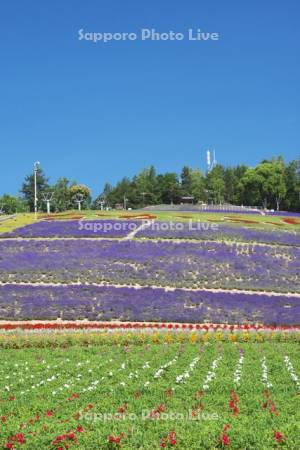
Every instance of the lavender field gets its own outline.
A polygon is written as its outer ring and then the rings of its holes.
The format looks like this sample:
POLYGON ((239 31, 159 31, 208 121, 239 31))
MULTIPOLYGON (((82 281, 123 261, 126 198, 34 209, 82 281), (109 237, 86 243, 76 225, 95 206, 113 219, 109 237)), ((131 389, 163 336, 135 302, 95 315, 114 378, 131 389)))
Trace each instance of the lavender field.
POLYGON ((299 323, 300 311, 300 302, 298 298, 284 295, 246 294, 241 293, 211 292, 203 290, 195 291, 153 289, 149 287, 138 289, 126 287, 70 285, 66 286, 32 286, 6 285, 0 287, 0 315, 2 319, 29 320, 35 319, 42 320, 56 319, 73 320, 80 319, 101 320, 177 322, 240 323, 262 323, 268 318, 268 324, 277 325, 284 323, 288 325, 295 325, 299 323))
POLYGON ((136 230, 141 225, 141 221, 128 221, 98 220, 87 222, 83 225, 75 221, 38 222, 1 235, 0 244, 0 320, 67 319, 152 321, 235 323, 255 323, 295 325, 300 323, 300 259, 299 232, 281 232, 225 226, 216 230, 190 230, 186 221, 179 230, 158 230, 149 226, 130 237, 130 232, 136 230), (116 223, 122 223, 122 227, 113 228, 116 223))
POLYGON ((246 246, 216 242, 209 243, 205 242, 191 243, 140 241, 131 240, 125 241, 84 241, 80 240, 40 241, 0 241, 0 282, 40 282, 69 283, 79 281, 83 283, 93 283, 108 282, 112 284, 132 284, 195 288, 215 288, 260 290, 286 292, 300 292, 300 249, 295 247, 274 247, 250 245, 246 246))
POLYGON ((274 230, 269 230, 220 224, 216 224, 188 221, 183 222, 173 221, 157 221, 152 223, 148 220, 141 220, 104 219, 100 220, 70 220, 48 221, 41 221, 21 227, 9 233, 0 233, 0 238, 15 238, 19 237, 24 238, 124 238, 132 231, 138 230, 135 237, 139 238, 166 239, 180 239, 224 241, 259 243, 293 246, 300 246, 300 231, 274 230), (142 229, 136 230, 142 225, 142 229))
POLYGON ((100 237, 123 237, 127 236, 129 232, 134 231, 142 222, 132 220, 128 221, 122 220, 91 220, 87 221, 81 220, 60 220, 58 221, 41 221, 21 227, 9 233, 0 234, 0 238, 12 238, 16 237, 29 238, 48 238, 61 237, 70 238, 68 237, 80 238, 89 237, 87 238, 100 237))
POLYGON ((271 231, 262 229, 248 228, 226 225, 216 225, 215 228, 203 229, 195 223, 187 222, 179 222, 171 226, 170 222, 162 222, 158 228, 157 223, 152 226, 147 227, 137 232, 136 236, 142 238, 150 238, 155 239, 159 238, 174 239, 186 239, 209 240, 215 240, 241 242, 247 242, 273 244, 295 246, 300 246, 300 232, 280 231, 271 231))

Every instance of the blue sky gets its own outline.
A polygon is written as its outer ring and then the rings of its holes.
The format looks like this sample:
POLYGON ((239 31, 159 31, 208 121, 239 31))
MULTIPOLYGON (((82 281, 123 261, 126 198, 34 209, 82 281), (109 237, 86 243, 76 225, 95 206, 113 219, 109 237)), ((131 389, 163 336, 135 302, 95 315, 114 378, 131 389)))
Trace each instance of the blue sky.
POLYGON ((25 175, 31 171, 33 162, 39 160, 53 183, 61 175, 91 186, 94 196, 98 194, 106 181, 114 183, 124 175, 130 176, 152 163, 160 171, 180 171, 183 165, 205 168, 205 152, 207 148, 215 148, 218 161, 226 165, 242 163, 253 165, 262 159, 281 154, 288 160, 299 156, 300 102, 300 33, 299 29, 300 7, 298 0, 277 1, 201 0, 176 1, 172 0, 84 0, 10 0, 0 4, 1 31, 0 50, 1 63, 0 78, 0 137, 1 159, 0 193, 17 193, 25 175), (188 41, 133 41, 98 43, 77 40, 80 28, 93 32, 133 32, 138 34, 142 28, 154 28, 160 32, 176 31, 187 34, 188 28, 220 33, 220 41, 200 42, 188 41))

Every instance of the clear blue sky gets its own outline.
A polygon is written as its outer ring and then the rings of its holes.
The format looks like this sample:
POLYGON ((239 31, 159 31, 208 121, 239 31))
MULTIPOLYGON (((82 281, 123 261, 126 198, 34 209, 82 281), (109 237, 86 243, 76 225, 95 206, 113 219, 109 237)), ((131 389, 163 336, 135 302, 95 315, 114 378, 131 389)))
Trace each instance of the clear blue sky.
POLYGON ((33 162, 38 159, 53 183, 60 175, 90 185, 94 196, 100 192, 105 181, 114 182, 124 175, 130 176, 152 163, 160 171, 180 171, 183 165, 205 168, 205 151, 207 147, 216 148, 217 160, 226 165, 241 163, 253 165, 262 159, 281 154, 288 160, 298 157, 300 146, 300 57, 300 5, 298 0, 251 0, 246 1, 234 0, 108 0, 5 0, 0 5, 1 36, 0 45, 1 68, 0 73, 0 138, 1 158, 0 193, 17 193, 25 175, 31 171, 33 162), (199 28, 204 31, 220 33, 220 40, 215 42, 163 41, 95 43, 77 40, 80 28, 94 32, 138 32, 143 28, 154 28, 162 32, 174 31, 186 33, 188 28, 199 28))

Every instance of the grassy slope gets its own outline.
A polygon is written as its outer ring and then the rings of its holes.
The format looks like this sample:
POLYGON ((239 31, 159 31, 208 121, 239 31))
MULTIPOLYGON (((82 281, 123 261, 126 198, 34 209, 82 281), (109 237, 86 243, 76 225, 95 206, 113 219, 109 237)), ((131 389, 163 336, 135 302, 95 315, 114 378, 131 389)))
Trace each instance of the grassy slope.
MULTIPOLYGON (((300 231, 300 225, 293 225, 282 222, 283 217, 241 214, 207 213, 192 213, 170 212, 159 212, 151 211, 151 214, 156 215, 158 220, 169 221, 187 221, 191 220, 204 222, 211 221, 218 223, 224 223, 227 225, 234 227, 242 227, 257 228, 280 231, 284 230, 289 231, 300 231), (256 223, 240 223, 224 222, 224 216, 242 220, 256 221, 256 223)), ((102 211, 86 210, 81 212, 83 213, 85 219, 117 219, 124 215, 133 217, 139 214, 148 214, 143 211, 102 211)), ((18 214, 16 218, 0 223, 0 233, 8 232, 23 226, 35 222, 35 217, 33 213, 27 213, 25 214, 18 214)), ((64 213, 64 219, 67 214, 71 216, 74 214, 78 214, 78 211, 71 211, 64 213)), ((42 216, 40 214, 37 219, 40 220, 42 216)))

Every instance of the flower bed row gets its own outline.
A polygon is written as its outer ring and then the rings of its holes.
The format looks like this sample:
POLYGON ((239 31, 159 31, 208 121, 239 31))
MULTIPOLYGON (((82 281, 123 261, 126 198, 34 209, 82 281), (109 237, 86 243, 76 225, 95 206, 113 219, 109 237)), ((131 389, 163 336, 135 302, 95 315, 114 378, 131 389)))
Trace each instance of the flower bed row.
POLYGON ((122 323, 100 322, 59 322, 39 322, 35 323, 25 322, 14 322, 0 323, 0 330, 5 330, 5 331, 18 329, 25 330, 98 330, 108 329, 111 330, 129 329, 150 330, 174 330, 197 331, 223 331, 238 332, 243 331, 254 332, 258 331, 273 332, 277 332, 288 331, 293 332, 300 331, 300 326, 270 326, 258 324, 259 325, 246 325, 210 324, 178 323, 138 323, 126 322, 122 323))
POLYGON ((96 241, 92 240, 26 241, 10 240, 4 241, 0 240, 0 282, 53 282, 70 283, 75 282, 92 283, 109 282, 113 284, 132 284, 200 288, 215 288, 291 292, 300 292, 300 247, 273 247, 251 244, 244 246, 219 242, 200 242, 196 244, 188 242, 163 242, 123 240, 119 241, 112 240, 96 241))
POLYGON ((48 286, 7 284, 0 286, 0 320, 12 321, 36 320, 40 321, 60 319, 70 321, 87 319, 91 321, 106 322, 116 321, 121 322, 199 323, 230 324, 263 324, 276 326, 285 325, 300 325, 300 298, 286 295, 249 294, 234 292, 214 292, 202 290, 194 291, 176 289, 172 291, 160 288, 156 289, 149 287, 141 288, 105 286, 81 285, 48 286))

